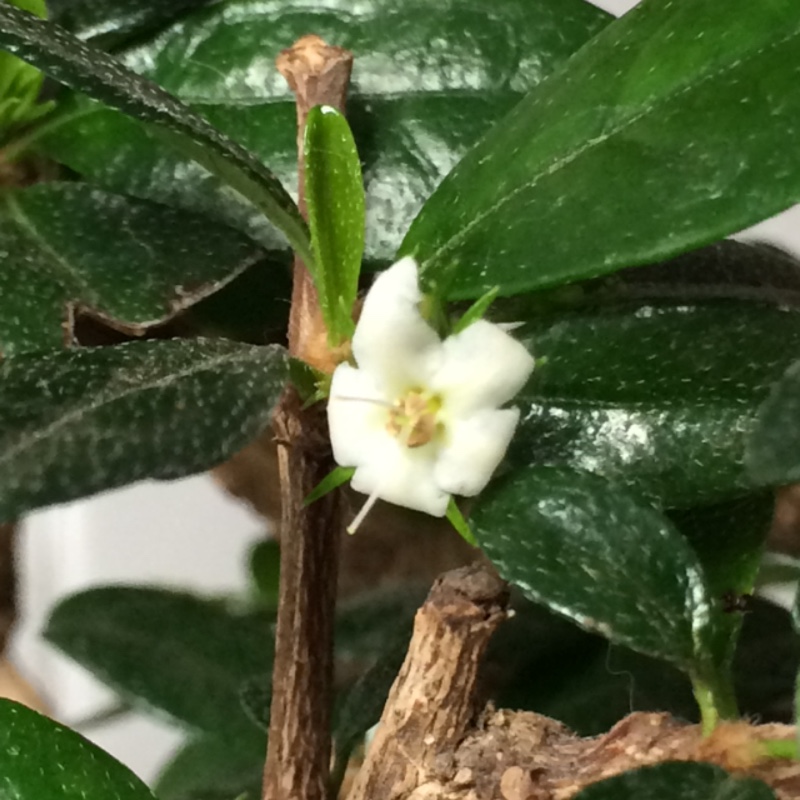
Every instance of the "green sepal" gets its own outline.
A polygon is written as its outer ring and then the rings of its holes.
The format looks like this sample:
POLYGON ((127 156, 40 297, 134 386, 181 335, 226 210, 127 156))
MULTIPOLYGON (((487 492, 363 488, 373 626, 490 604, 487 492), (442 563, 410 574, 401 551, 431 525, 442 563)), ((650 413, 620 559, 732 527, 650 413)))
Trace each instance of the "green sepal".
POLYGON ((304 501, 304 507, 307 507, 348 481, 352 478, 356 470, 354 467, 347 467, 337 466, 311 491, 304 501))
POLYGON ((473 547, 477 547, 477 541, 467 521, 463 515, 456 502, 455 498, 451 497, 447 508, 446 517, 453 527, 466 542, 473 547))
POLYGON ((464 330, 472 324, 485 316, 488 309, 497 297, 499 293, 499 287, 493 287, 472 304, 461 317, 453 326, 452 333, 456 334, 464 330))

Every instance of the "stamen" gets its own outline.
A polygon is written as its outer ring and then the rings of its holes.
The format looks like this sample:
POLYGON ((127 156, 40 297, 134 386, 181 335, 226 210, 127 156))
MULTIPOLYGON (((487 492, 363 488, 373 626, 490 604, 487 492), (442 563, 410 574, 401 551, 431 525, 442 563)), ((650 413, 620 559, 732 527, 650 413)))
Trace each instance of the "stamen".
POLYGON ((377 487, 370 495, 350 525, 346 529, 347 533, 351 535, 355 533, 378 500, 378 491, 377 487))

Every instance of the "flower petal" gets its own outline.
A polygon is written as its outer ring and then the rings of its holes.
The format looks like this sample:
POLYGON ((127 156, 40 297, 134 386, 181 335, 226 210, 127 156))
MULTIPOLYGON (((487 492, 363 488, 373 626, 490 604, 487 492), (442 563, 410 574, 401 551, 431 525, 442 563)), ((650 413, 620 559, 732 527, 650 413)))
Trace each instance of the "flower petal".
POLYGON ((346 364, 340 364, 333 373, 327 410, 330 436, 334 459, 341 466, 358 466, 371 460, 375 437, 383 436, 388 421, 386 401, 369 374, 346 364))
POLYGON ((484 320, 478 320, 461 332, 446 339, 442 344, 441 357, 429 384, 431 391, 441 393, 447 416, 466 416, 481 408, 496 408, 508 401, 525 385, 534 368, 534 359, 524 346, 496 325, 484 320))
POLYGON ((519 421, 519 409, 513 408, 498 410, 481 410, 467 417, 454 420, 447 427, 448 442, 441 447, 434 471, 435 481, 444 492, 472 497, 484 489, 504 456, 519 421))
POLYGON ((436 450, 433 444, 415 448, 409 448, 403 445, 394 437, 386 433, 379 443, 373 442, 372 457, 368 463, 358 467, 350 484, 355 490, 367 494, 377 493, 380 498, 389 502, 440 517, 445 515, 449 501, 449 495, 441 490, 434 479, 434 469, 436 450))
POLYGON ((382 388, 396 397, 413 387, 426 385, 428 381, 430 357, 438 352, 441 345, 438 335, 424 320, 418 308, 421 296, 418 286, 416 261, 407 256, 379 275, 366 296, 352 342, 352 349, 359 368, 371 373, 382 388))

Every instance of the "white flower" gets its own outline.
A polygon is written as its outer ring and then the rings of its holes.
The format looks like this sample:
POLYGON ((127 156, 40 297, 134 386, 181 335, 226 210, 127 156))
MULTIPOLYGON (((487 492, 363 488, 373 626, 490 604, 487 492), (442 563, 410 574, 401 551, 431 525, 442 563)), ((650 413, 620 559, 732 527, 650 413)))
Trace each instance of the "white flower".
POLYGON ((451 495, 475 496, 485 487, 507 450, 519 418, 518 408, 501 409, 527 382, 535 362, 524 346, 495 324, 480 320, 443 341, 422 317, 418 305, 422 297, 418 287, 416 262, 406 257, 379 275, 366 297, 351 345, 358 368, 341 363, 333 374, 328 410, 329 427, 335 461, 341 466, 356 467, 352 480, 353 489, 371 496, 349 530, 354 530, 378 498, 440 517, 445 515, 451 495))

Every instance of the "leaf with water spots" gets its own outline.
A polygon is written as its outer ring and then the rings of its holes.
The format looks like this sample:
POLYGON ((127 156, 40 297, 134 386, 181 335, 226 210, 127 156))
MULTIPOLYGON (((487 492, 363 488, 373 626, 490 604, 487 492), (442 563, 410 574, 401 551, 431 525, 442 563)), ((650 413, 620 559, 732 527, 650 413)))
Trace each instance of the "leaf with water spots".
POLYGON ((138 337, 223 287, 264 256, 261 250, 242 234, 199 215, 109 193, 78 183, 47 183, 5 194, 0 202, 0 352, 6 356, 28 351, 55 349, 72 342, 75 314, 84 312, 127 334, 138 337))
POLYGON ((132 771, 83 737, 60 724, 13 701, 0 698, 0 796, 9 800, 98 800, 155 800, 155 796, 132 771))
POLYGON ((77 498, 146 478, 172 479, 210 468, 252 441, 267 425, 288 376, 287 357, 281 347, 257 347, 218 340, 135 341, 124 345, 39 354, 25 354, 0 361, 0 519, 11 519, 29 509, 77 498))

